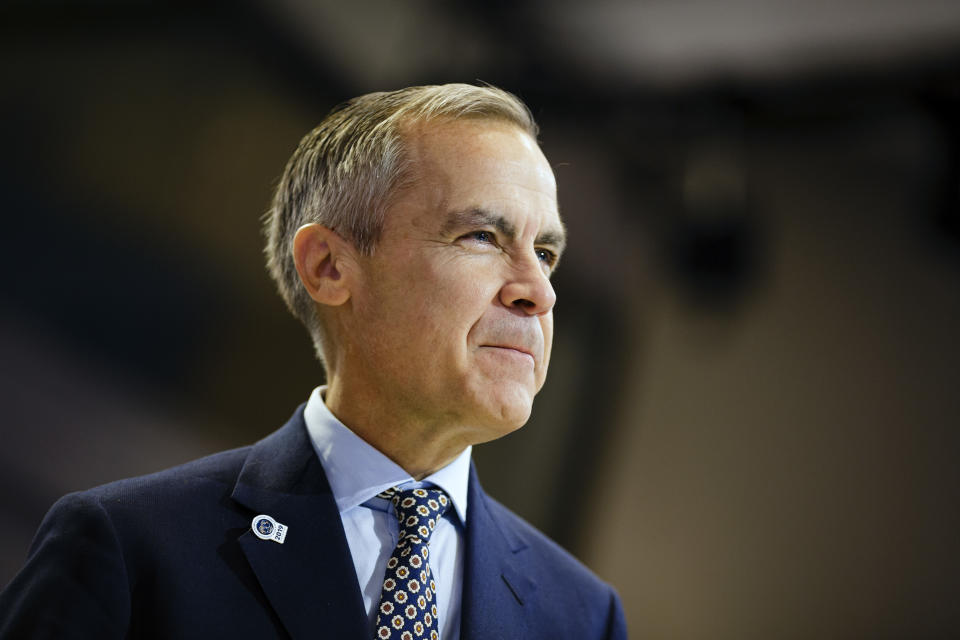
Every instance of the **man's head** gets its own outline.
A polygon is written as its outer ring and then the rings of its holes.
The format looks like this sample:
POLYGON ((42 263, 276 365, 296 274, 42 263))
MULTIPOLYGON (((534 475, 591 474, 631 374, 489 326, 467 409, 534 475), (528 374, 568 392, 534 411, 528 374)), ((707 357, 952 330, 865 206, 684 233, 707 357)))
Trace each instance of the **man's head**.
POLYGON ((550 355, 554 293, 549 277, 563 248, 564 230, 557 211, 555 178, 535 139, 536 128, 525 107, 516 98, 496 89, 453 85, 418 88, 360 97, 335 112, 300 144, 281 182, 269 223, 269 265, 289 306, 310 327, 326 358, 330 396, 347 395, 353 423, 375 418, 356 414, 387 404, 392 413, 450 440, 449 450, 500 436, 526 422, 534 396, 543 384, 550 355))
POLYGON ((318 126, 304 137, 288 162, 265 220, 267 267, 289 309, 307 328, 313 339, 318 357, 324 360, 323 331, 315 305, 301 285, 293 260, 293 237, 298 229, 308 223, 322 224, 352 242, 361 253, 372 254, 380 237, 387 207, 397 190, 410 179, 409 132, 416 124, 434 121, 466 119, 510 123, 536 138, 537 126, 526 106, 512 94, 493 87, 481 87, 464 84, 412 87, 390 92, 378 92, 357 97, 334 108, 318 126))

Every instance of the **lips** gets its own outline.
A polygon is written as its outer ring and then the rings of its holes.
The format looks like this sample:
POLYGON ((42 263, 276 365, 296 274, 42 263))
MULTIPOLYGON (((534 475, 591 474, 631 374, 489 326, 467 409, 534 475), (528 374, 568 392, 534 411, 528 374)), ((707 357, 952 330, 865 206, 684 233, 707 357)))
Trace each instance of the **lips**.
POLYGON ((485 344, 480 347, 482 351, 486 351, 498 358, 502 358, 516 365, 520 365, 525 367, 537 368, 538 359, 530 348, 522 345, 510 344, 485 344))
POLYGON ((516 351, 529 356, 532 358, 536 359, 532 350, 529 348, 522 346, 515 345, 497 344, 482 345, 491 348, 495 348, 516 351))

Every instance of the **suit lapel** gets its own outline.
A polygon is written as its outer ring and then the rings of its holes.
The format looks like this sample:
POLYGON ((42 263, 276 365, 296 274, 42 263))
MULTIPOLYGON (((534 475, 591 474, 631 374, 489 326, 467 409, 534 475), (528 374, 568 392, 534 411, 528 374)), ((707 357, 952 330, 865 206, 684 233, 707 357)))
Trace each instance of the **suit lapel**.
POLYGON ((496 507, 480 487, 475 468, 471 466, 468 502, 469 506, 462 608, 461 640, 495 638, 528 637, 528 615, 524 615, 524 609, 535 595, 536 585, 526 577, 517 561, 522 557, 521 551, 527 546, 520 534, 497 514, 496 507))
POLYGON ((232 498, 252 511, 251 516, 264 514, 289 527, 284 544, 258 538, 249 528, 239 539, 239 543, 265 594, 288 632, 295 639, 325 637, 348 638, 366 638, 369 634, 367 619, 350 552, 336 505, 322 467, 309 441, 302 415, 302 406, 283 428, 253 446, 232 492, 232 498))

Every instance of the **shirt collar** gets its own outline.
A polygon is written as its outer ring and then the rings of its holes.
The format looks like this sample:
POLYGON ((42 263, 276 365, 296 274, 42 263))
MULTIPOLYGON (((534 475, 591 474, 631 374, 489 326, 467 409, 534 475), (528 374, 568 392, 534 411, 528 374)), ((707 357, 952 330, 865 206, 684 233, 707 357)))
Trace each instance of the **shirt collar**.
POLYGON ((467 491, 472 447, 468 447, 449 464, 418 482, 401 467, 353 432, 331 413, 322 399, 326 386, 313 389, 304 411, 304 418, 312 444, 323 466, 340 513, 362 504, 382 491, 394 487, 410 488, 433 484, 444 490, 449 496, 462 523, 466 524, 467 506, 467 491))

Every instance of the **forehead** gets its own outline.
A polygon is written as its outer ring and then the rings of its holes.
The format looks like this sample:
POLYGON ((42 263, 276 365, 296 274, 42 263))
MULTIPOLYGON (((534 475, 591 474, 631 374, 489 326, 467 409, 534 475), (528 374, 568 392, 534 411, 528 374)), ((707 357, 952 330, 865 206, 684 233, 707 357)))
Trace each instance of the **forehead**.
POLYGON ((441 217, 450 212, 477 209, 496 211, 499 215, 514 218, 517 225, 540 227, 560 227, 554 174, 537 143, 528 133, 511 123, 485 120, 459 120, 428 123, 409 128, 405 136, 408 165, 407 186, 398 193, 397 204, 416 205, 425 218, 441 217))

